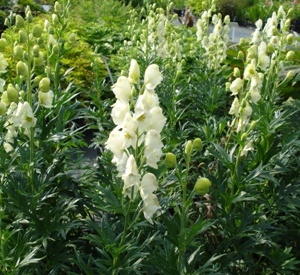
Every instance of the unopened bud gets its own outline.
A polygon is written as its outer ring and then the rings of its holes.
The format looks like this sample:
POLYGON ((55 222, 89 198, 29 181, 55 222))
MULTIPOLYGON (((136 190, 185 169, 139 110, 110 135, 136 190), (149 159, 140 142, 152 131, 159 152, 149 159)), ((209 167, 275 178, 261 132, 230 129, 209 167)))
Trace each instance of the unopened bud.
POLYGON ((287 35, 286 40, 288 44, 292 44, 294 39, 294 35, 291 33, 287 35))
POLYGON ((194 191, 198 194, 200 195, 204 195, 209 192, 209 190, 212 184, 210 180, 209 179, 204 177, 199 177, 194 187, 194 191))
POLYGON ((69 43, 74 44, 76 43, 76 35, 77 34, 73 33, 69 36, 69 43))
POLYGON ((19 43, 24 43, 22 44, 27 43, 27 35, 25 30, 23 29, 21 29, 21 31, 20 29, 18 33, 19 37, 19 43))
POLYGON ((17 16, 16 14, 16 24, 15 22, 16 27, 20 29, 24 27, 25 27, 25 22, 22 16, 18 14, 17 16))
POLYGON ((39 83, 39 88, 41 92, 45 93, 49 91, 50 89, 50 79, 47 77, 44 78, 43 77, 39 83))
POLYGON ((185 146, 185 153, 186 155, 190 155, 191 154, 193 149, 193 145, 191 140, 187 141, 187 142, 185 146))
POLYGON ((52 54, 57 55, 59 53, 59 49, 58 45, 54 45, 52 49, 52 54))
POLYGON ((43 66, 44 64, 43 54, 41 52, 38 57, 34 57, 34 66, 37 67, 43 66))
POLYGON ((267 53, 270 54, 274 53, 275 49, 274 44, 272 43, 268 43, 267 48, 267 53))
POLYGON ((57 1, 56 1, 54 6, 54 10, 56 13, 60 13, 62 11, 62 7, 60 3, 57 1))
POLYGON ((24 52, 22 47, 18 45, 14 47, 13 50, 13 56, 16 60, 20 61, 18 60, 23 60, 23 54, 24 52))
POLYGON ((59 19, 57 15, 56 14, 52 14, 52 21, 54 25, 58 25, 59 23, 59 19))
POLYGON ((7 97, 10 102, 17 102, 18 100, 18 92, 15 87, 11 84, 8 84, 7 91, 7 97))
POLYGON ((250 129, 253 130, 256 128, 257 122, 258 121, 254 120, 250 123, 250 129))
POLYGON ((5 116, 6 114, 6 105, 2 102, 0 102, 0 114, 1 116, 5 116))
POLYGON ((288 53, 286 55, 286 60, 289 61, 293 61, 295 57, 295 52, 293 51, 288 51, 288 53))
POLYGON ((237 78, 241 77, 240 76, 240 71, 238 67, 235 67, 234 69, 233 76, 237 78))
POLYGON ((243 133, 241 137, 241 141, 245 141, 247 139, 248 135, 247 133, 243 133))
POLYGON ((36 38, 37 38, 41 37, 43 30, 41 26, 37 24, 38 25, 34 25, 32 31, 32 35, 36 38))
POLYGON ((34 45, 33 48, 33 56, 35 57, 39 57, 39 46, 38 45, 34 45))
POLYGON ((164 163, 166 166, 166 167, 170 168, 174 168, 176 165, 177 161, 176 156, 172 153, 168 152, 165 157, 164 162, 164 163))
POLYGON ((19 60, 16 66, 17 72, 17 74, 20 76, 27 76, 28 74, 28 67, 24 62, 20 61, 19 60))
POLYGON ((200 138, 196 138, 193 140, 192 147, 193 145, 193 150, 200 151, 203 149, 202 140, 200 138))
POLYGON ((6 43, 6 39, 5 38, 1 38, 0 41, 0 52, 4 52, 5 51, 6 43))
POLYGON ((33 17, 31 11, 32 10, 28 10, 26 13, 26 18, 27 22, 31 23, 33 21, 33 17))
POLYGON ((294 70, 289 70, 291 71, 288 71, 286 78, 289 79, 290 79, 294 78, 295 74, 294 70))
POLYGON ((237 59, 240 60, 244 60, 245 56, 243 51, 239 51, 238 54, 237 59))

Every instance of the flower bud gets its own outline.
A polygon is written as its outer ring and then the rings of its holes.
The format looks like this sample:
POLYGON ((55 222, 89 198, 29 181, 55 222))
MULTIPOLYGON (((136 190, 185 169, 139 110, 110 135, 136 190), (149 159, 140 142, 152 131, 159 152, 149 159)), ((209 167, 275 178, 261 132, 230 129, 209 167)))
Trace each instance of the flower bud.
POLYGON ((256 128, 257 122, 256 120, 253 120, 250 125, 250 129, 253 130, 256 128))
POLYGON ((22 47, 18 45, 14 47, 13 52, 13 56, 16 60, 20 61, 18 60, 23 60, 23 52, 24 52, 22 47))
POLYGON ((18 14, 17 16, 16 14, 16 24, 15 22, 16 27, 20 29, 24 27, 25 27, 25 22, 22 16, 18 14))
POLYGON ((44 65, 44 61, 42 53, 40 53, 38 57, 34 57, 34 65, 35 67, 39 67, 44 65))
POLYGON ((211 181, 207 178, 203 177, 199 177, 194 187, 194 190, 197 194, 202 195, 203 195, 209 192, 210 186, 212 185, 211 181))
POLYGON ((132 58, 129 70, 129 74, 128 78, 131 84, 132 83, 137 84, 139 83, 140 71, 139 66, 136 60, 132 58))
POLYGON ((196 138, 193 140, 192 147, 193 145, 193 150, 200 151, 203 149, 202 140, 200 138, 196 138))
POLYGON ((270 54, 274 53, 275 49, 274 44, 272 43, 268 43, 266 52, 268 53, 266 54, 270 54))
POLYGON ((7 91, 7 97, 10 102, 17 102, 18 100, 18 92, 12 84, 8 84, 7 91))
POLYGON ((190 155, 191 154, 193 149, 193 145, 191 140, 187 141, 187 142, 185 146, 185 153, 186 155, 190 155))
POLYGON ((58 25, 59 23, 59 19, 57 15, 56 14, 52 14, 52 21, 54 25, 58 25))
POLYGON ((165 166, 169 168, 174 168, 176 165, 177 161, 176 156, 172 153, 169 152, 167 153, 166 154, 164 161, 165 166))
POLYGON ((19 60, 16 66, 17 72, 17 74, 20 76, 27 76, 28 74, 28 67, 24 62, 20 61, 19 60))
POLYGON ((71 33, 69 37, 69 43, 74 44, 76 43, 76 34, 75 33, 71 33))
POLYGON ((238 54, 237 59, 240 60, 244 60, 245 56, 243 52, 244 51, 239 51, 238 54))
POLYGON ((1 116, 5 116, 6 114, 6 105, 2 102, 0 102, 0 114, 1 116))
POLYGON ((33 56, 35 57, 39 57, 39 46, 38 45, 34 45, 33 48, 33 56))
POLYGON ((36 38, 37 38, 41 37, 43 30, 41 26, 39 25, 34 25, 32 31, 32 35, 36 38))
POLYGON ((26 13, 26 18, 27 22, 31 23, 33 20, 33 18, 31 10, 28 10, 26 13))
POLYGON ((57 55, 59 53, 59 49, 58 45, 54 45, 52 48, 52 54, 57 55))
POLYGON ((247 133, 243 133, 241 137, 241 141, 245 141, 247 139, 248 135, 247 133))
POLYGON ((56 13, 60 13, 62 11, 62 7, 60 3, 57 1, 56 1, 54 6, 54 10, 56 13))
POLYGON ((235 67, 234 69, 233 76, 237 78, 241 77, 240 76, 240 71, 238 67, 235 67))
POLYGON ((23 29, 21 29, 20 31, 19 29, 18 36, 19 43, 22 43, 23 44, 27 42, 27 35, 25 30, 23 29))
POLYGON ((50 79, 47 77, 44 78, 43 77, 39 83, 39 88, 41 92, 46 93, 50 90, 50 79))
POLYGON ((294 70, 290 70, 287 74, 286 78, 289 79, 290 79, 294 78, 295 74, 295 71, 294 70))
POLYGON ((292 44, 294 39, 294 35, 290 33, 290 34, 287 35, 286 40, 288 44, 292 44))
POLYGON ((6 39, 5 38, 1 38, 0 41, 0 52, 4 52, 5 51, 6 43, 6 39))
POLYGON ((293 51, 288 51, 288 53, 286 55, 286 60, 289 61, 293 61, 295 57, 295 52, 293 51))

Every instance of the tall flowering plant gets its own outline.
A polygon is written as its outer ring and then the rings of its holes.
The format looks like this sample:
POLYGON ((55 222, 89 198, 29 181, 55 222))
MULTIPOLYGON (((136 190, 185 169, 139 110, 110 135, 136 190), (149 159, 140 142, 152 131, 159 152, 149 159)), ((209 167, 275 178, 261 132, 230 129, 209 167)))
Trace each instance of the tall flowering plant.
POLYGON ((113 153, 113 157, 112 161, 116 166, 118 172, 118 176, 122 178, 123 182, 123 195, 127 197, 131 200, 136 200, 139 194, 143 202, 143 212, 146 219, 151 223, 153 223, 152 217, 160 208, 157 197, 154 193, 158 187, 156 176, 151 172, 149 172, 149 168, 157 169, 159 160, 162 155, 163 144, 161 138, 161 132, 166 122, 166 120, 159 105, 159 100, 155 90, 156 86, 163 80, 162 76, 157 65, 155 64, 150 65, 146 68, 143 83, 140 82, 140 69, 137 61, 133 59, 130 66, 128 77, 124 76, 120 76, 117 81, 112 87, 116 100, 113 106, 111 116, 116 127, 112 130, 106 143, 106 148, 113 153))

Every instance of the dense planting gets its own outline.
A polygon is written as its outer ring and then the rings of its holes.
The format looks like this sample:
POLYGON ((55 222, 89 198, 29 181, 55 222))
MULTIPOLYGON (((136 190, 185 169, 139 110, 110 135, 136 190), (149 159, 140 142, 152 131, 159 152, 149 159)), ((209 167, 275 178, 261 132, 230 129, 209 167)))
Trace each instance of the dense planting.
POLYGON ((214 2, 200 8, 196 24, 191 29, 178 23, 173 4, 164 1, 159 5, 148 3, 134 8, 120 1, 61 1, 56 2, 50 12, 34 15, 29 5, 22 14, 10 13, 5 21, 6 28, 0 39, 0 273, 7 274, 279 274, 295 274, 300 266, 299 242, 300 182, 299 63, 299 35, 292 30, 293 10, 280 5, 267 19, 255 21, 252 36, 233 43, 230 39, 230 16, 219 13, 214 2))

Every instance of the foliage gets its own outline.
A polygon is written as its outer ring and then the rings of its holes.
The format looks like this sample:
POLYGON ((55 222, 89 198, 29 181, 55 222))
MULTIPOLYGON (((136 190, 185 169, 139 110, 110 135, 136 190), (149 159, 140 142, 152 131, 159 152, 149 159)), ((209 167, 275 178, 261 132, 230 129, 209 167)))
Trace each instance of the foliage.
MULTIPOLYGON (((300 267, 299 240, 300 183, 299 178, 300 130, 299 119, 299 38, 290 31, 290 14, 281 6, 265 21, 257 21, 251 37, 234 44, 229 39, 229 17, 215 13, 214 7, 199 7, 199 21, 194 29, 174 24, 173 5, 167 3, 164 8, 148 3, 136 9, 119 1, 61 1, 55 3, 52 14, 33 16, 29 7, 22 16, 11 13, 7 18, 8 28, 0 38, 0 271, 6 274, 276 274, 295 274, 300 267), (97 157, 84 155, 90 146, 97 157)), ((245 3, 236 3, 241 8, 245 3)))

